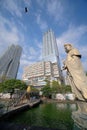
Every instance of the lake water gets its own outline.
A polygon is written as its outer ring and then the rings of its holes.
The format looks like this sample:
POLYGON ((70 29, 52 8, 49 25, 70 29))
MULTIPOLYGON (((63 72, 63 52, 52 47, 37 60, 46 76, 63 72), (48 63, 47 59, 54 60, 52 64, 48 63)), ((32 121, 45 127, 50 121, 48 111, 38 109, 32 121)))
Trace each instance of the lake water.
MULTIPOLYGON (((65 130, 82 130, 81 128, 77 127, 76 123, 75 125, 73 118, 72 120, 72 113, 74 113, 78 109, 76 104, 64 103, 59 103, 56 102, 52 103, 45 103, 41 104, 38 106, 34 108, 30 109, 29 110, 24 112, 17 116, 13 119, 13 122, 20 123, 32 126, 40 126, 52 128, 57 128, 61 129, 63 128, 65 130)), ((85 130, 84 128, 83 130, 85 130)), ((73 117, 74 119, 74 116, 73 117)))

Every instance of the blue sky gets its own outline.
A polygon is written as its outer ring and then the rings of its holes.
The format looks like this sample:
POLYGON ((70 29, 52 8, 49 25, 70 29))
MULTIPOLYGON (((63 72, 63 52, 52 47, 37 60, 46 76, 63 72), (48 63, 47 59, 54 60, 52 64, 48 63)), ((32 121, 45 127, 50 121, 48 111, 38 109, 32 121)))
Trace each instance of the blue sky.
POLYGON ((18 74, 18 78, 22 79, 21 78, 23 73, 24 66, 29 65, 33 63, 41 60, 42 43, 42 39, 43 35, 48 29, 52 29, 53 30, 56 37, 58 47, 60 56, 60 61, 62 66, 62 62, 66 56, 66 54, 63 47, 66 42, 70 43, 79 50, 82 55, 82 63, 85 70, 87 71, 87 0, 0 0, 0 55, 2 55, 9 45, 14 44, 18 44, 22 46, 23 50, 20 62, 20 66, 18 74), (28 12, 26 14, 24 10, 26 6, 28 8, 28 12))

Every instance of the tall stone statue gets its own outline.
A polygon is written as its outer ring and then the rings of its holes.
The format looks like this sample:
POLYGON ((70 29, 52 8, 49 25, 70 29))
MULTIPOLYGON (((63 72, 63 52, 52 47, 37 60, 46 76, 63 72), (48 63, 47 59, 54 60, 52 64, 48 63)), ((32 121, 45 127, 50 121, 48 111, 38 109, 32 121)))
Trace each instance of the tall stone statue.
POLYGON ((80 100, 87 101, 87 78, 82 66, 80 59, 81 59, 81 55, 77 49, 75 48, 70 44, 66 44, 64 45, 65 51, 67 54, 66 60, 65 60, 63 64, 64 64, 63 70, 64 69, 68 70, 67 71, 68 76, 69 78, 70 84, 72 88, 72 92, 75 94, 76 98, 80 100))

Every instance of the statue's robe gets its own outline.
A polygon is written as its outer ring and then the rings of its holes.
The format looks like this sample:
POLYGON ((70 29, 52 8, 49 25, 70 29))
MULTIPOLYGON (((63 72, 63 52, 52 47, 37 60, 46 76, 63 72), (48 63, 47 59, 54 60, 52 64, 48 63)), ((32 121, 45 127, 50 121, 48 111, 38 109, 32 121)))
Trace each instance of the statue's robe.
POLYGON ((74 111, 72 111, 72 118, 74 121, 74 125, 75 123, 77 127, 82 129, 79 130, 87 130, 87 103, 85 102, 77 102, 78 110, 74 111))
POLYGON ((65 64, 67 68, 69 76, 69 78, 71 85, 73 93, 74 93, 79 100, 85 100, 86 99, 87 101, 87 78, 82 66, 80 59, 81 59, 81 55, 77 49, 73 48, 68 52, 67 57, 65 61, 65 64))

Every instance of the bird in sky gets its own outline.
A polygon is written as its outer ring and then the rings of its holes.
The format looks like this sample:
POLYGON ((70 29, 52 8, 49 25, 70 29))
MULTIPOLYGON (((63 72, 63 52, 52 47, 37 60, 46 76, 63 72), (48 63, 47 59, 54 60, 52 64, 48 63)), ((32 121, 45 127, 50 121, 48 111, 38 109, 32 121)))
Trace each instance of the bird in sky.
POLYGON ((29 12, 28 11, 28 8, 26 6, 25 8, 25 13, 29 12))

